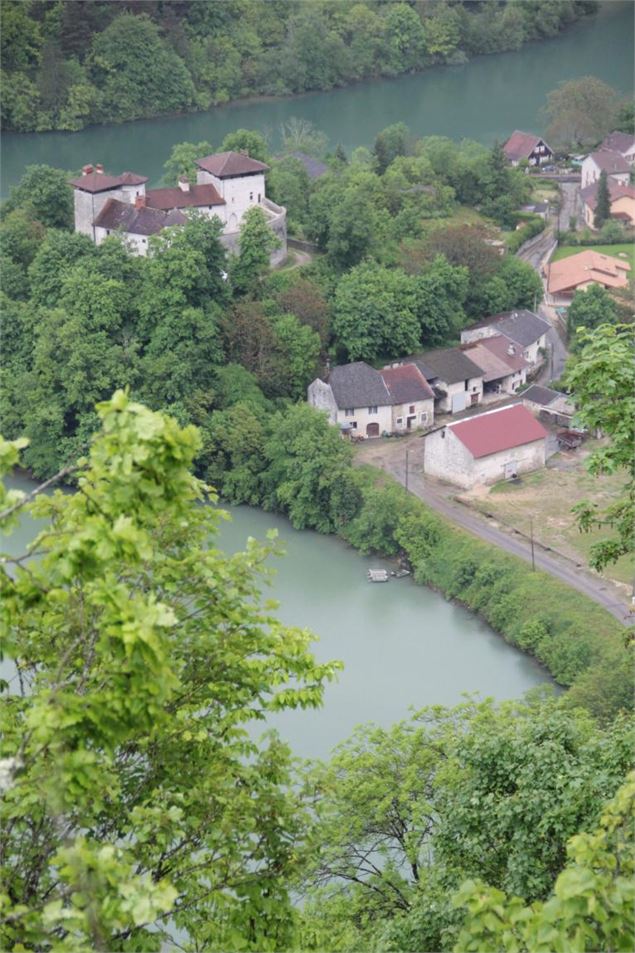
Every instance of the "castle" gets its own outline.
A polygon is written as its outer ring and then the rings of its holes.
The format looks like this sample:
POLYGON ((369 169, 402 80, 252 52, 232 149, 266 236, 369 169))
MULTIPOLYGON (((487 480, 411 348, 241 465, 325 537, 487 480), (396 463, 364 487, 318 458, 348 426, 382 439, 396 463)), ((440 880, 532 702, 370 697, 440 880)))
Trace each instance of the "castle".
POLYGON ((286 209, 271 202, 265 195, 265 176, 268 166, 240 152, 224 152, 196 159, 197 179, 194 185, 185 175, 179 178, 177 188, 145 189, 148 178, 128 171, 116 176, 106 174, 102 165, 84 165, 81 177, 71 181, 74 191, 74 211, 75 231, 86 234, 97 244, 113 233, 123 235, 135 254, 148 255, 148 237, 160 232, 164 227, 186 224, 188 213, 195 211, 209 217, 218 217, 224 225, 220 240, 230 252, 237 252, 242 217, 249 208, 257 206, 263 210, 269 226, 279 239, 280 245, 271 255, 272 265, 283 261, 287 253, 286 228, 286 209))

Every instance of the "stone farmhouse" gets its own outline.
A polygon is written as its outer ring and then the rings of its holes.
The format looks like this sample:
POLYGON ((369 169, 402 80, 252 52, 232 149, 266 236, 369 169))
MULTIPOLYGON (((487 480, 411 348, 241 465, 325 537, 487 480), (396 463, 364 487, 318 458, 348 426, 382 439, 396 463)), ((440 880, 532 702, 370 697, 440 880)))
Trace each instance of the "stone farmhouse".
POLYGON ((308 404, 327 412, 330 422, 339 426, 343 433, 371 438, 382 435, 428 427, 434 423, 434 393, 418 368, 413 365, 388 368, 378 371, 362 361, 335 367, 331 371, 327 382, 317 378, 308 386, 308 404))
POLYGON ((486 485, 515 477, 519 474, 541 468, 545 465, 547 431, 521 403, 485 412, 473 417, 452 423, 431 432, 424 439, 424 473, 468 490, 476 485, 486 485))
POLYGON ((191 212, 219 218, 223 225, 221 241, 230 252, 237 252, 242 217, 249 208, 257 206, 263 210, 269 226, 279 239, 280 245, 271 255, 272 265, 282 261, 287 255, 286 210, 267 199, 265 192, 265 174, 267 166, 243 153, 226 152, 207 156, 197 160, 197 181, 193 184, 183 175, 175 188, 146 189, 147 178, 128 171, 116 176, 106 174, 102 165, 85 165, 80 177, 71 181, 74 191, 75 231, 86 234, 98 245, 111 234, 119 234, 124 237, 135 254, 148 255, 148 237, 159 233, 165 227, 185 224, 191 212))
POLYGON ((435 398, 435 412, 456 413, 480 403, 483 395, 483 370, 458 348, 447 348, 428 352, 404 359, 401 364, 414 364, 424 376, 432 388, 435 398))
POLYGON ((473 325, 461 332, 461 343, 468 344, 499 335, 504 336, 518 349, 519 353, 529 366, 527 370, 534 368, 541 363, 547 344, 547 334, 551 325, 532 311, 522 310, 499 313, 473 325))
POLYGON ((531 166, 539 166, 550 162, 553 158, 554 152, 542 138, 533 134, 515 130, 503 146, 503 150, 506 157, 514 167, 522 161, 526 161, 531 166))
POLYGON ((552 305, 569 306, 576 291, 585 290, 593 284, 600 284, 608 290, 615 288, 627 287, 631 267, 628 261, 614 256, 608 256, 589 249, 550 264, 547 285, 548 292, 552 305))

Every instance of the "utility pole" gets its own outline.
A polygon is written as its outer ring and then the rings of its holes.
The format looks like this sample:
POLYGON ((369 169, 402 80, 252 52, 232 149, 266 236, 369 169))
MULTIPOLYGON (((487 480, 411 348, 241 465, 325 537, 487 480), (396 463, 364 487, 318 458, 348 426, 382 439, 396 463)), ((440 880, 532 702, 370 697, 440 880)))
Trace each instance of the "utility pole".
POLYGON ((408 493, 409 471, 409 450, 410 449, 406 448, 405 455, 405 489, 408 493))
POLYGON ((532 571, 536 572, 535 571, 535 560, 534 545, 533 522, 533 516, 530 516, 530 539, 531 549, 532 571))

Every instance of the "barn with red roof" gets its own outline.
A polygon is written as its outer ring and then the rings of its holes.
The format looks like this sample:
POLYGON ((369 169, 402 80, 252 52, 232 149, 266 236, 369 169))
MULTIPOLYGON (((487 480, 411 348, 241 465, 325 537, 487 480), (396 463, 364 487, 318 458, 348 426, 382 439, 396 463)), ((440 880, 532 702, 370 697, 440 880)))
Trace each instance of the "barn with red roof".
POLYGON ((426 474, 467 489, 477 485, 492 484, 544 466, 545 462, 547 432, 523 404, 515 404, 452 423, 428 434, 425 439, 424 470, 426 474))

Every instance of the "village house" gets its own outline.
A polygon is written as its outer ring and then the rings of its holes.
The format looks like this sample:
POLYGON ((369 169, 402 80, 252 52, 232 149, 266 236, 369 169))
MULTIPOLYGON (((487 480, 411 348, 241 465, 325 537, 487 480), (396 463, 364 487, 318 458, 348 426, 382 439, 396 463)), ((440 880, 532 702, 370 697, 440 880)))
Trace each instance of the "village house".
POLYGON ((541 166, 553 160, 553 151, 542 138, 533 134, 515 130, 503 146, 503 150, 506 157, 513 166, 517 166, 520 162, 525 161, 531 166, 541 166))
POLYGON ((464 420, 451 423, 428 434, 424 439, 424 473, 468 490, 476 485, 492 484, 544 466, 546 457, 545 439, 547 431, 521 403, 506 407, 485 412, 464 420))
POLYGON ((327 382, 317 378, 308 386, 308 404, 327 413, 330 422, 339 426, 342 432, 365 437, 378 437, 382 435, 428 427, 434 423, 434 395, 426 379, 414 365, 376 370, 364 362, 355 362, 350 364, 335 367, 331 370, 327 382))
POLYGON ((630 180, 631 164, 621 153, 601 149, 588 155, 583 161, 581 167, 581 188, 583 189, 599 180, 601 172, 605 172, 609 181, 617 182, 623 185, 628 185, 630 180))
POLYGON ((102 165, 85 165, 81 176, 73 181, 75 231, 86 234, 98 245, 111 234, 121 234, 136 254, 148 254, 148 238, 169 226, 186 224, 188 214, 195 212, 205 216, 218 218, 223 226, 221 241, 230 252, 237 252, 242 218, 249 208, 257 206, 263 210, 269 226, 281 243, 271 256, 272 265, 284 260, 287 252, 286 229, 286 210, 267 199, 265 193, 265 179, 266 165, 242 153, 228 152, 207 156, 197 160, 197 182, 192 184, 186 176, 180 176, 177 188, 146 189, 147 177, 128 172, 115 176, 106 174, 102 165))
POLYGON ((483 400, 500 395, 513 394, 526 382, 527 372, 531 365, 523 356, 520 346, 504 335, 498 334, 462 345, 462 351, 483 371, 483 400))
MULTIPOLYGON (((612 179, 607 180, 610 199, 610 217, 621 222, 630 227, 635 225, 635 185, 625 185, 612 179)), ((585 224, 591 229, 595 229, 595 215, 599 182, 594 182, 581 190, 580 194, 585 224)))
POLYGON ((608 289, 627 287, 631 266, 626 260, 587 249, 569 257, 550 263, 547 286, 552 305, 569 306, 576 291, 586 289, 593 284, 598 284, 608 289))
POLYGON ((533 413, 546 420, 561 427, 570 427, 575 411, 574 405, 567 394, 541 385, 533 384, 520 394, 523 405, 533 413))
POLYGON ((400 363, 405 365, 414 364, 420 371, 432 388, 435 400, 435 412, 456 413, 479 403, 483 395, 483 370, 458 348, 450 348, 431 351, 403 359, 400 363))
POLYGON ((533 368, 542 363, 547 345, 547 334, 551 327, 548 322, 534 313, 525 309, 515 311, 503 312, 492 316, 465 329, 461 333, 461 341, 463 345, 489 338, 498 335, 502 335, 510 340, 514 345, 520 349, 520 356, 533 368))
POLYGON ((613 132, 608 134, 599 146, 599 150, 614 152, 621 154, 632 166, 635 161, 635 135, 621 132, 613 132))

